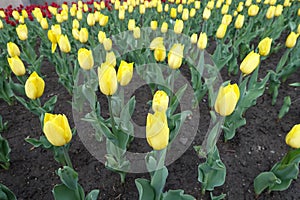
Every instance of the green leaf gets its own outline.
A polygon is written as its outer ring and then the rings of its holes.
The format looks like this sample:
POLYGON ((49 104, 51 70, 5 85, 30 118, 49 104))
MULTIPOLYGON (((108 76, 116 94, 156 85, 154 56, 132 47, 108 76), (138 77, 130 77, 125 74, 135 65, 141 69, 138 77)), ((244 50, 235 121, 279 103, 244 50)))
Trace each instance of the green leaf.
POLYGON ((195 198, 194 197, 190 195, 184 194, 184 191, 182 190, 169 190, 168 192, 164 193, 163 198, 163 200, 195 200, 195 198))
MULTIPOLYGON (((52 191, 53 195, 55 200, 80 200, 84 199, 84 196, 82 196, 82 192, 81 193, 76 193, 76 191, 70 189, 66 186, 63 184, 58 184, 60 185, 56 185, 52 191)), ((79 184, 79 187, 80 191, 83 191, 82 187, 79 184)))
POLYGON ((284 102, 279 112, 278 117, 280 119, 282 119, 285 114, 287 114, 290 108, 291 104, 291 100, 290 96, 287 96, 284 98, 284 102))
POLYGON ((155 198, 155 194, 154 190, 150 184, 150 181, 149 181, 145 179, 143 179, 139 178, 135 180, 135 183, 137 187, 139 194, 139 200, 153 200, 155 198))
POLYGON ((9 155, 11 151, 11 149, 10 149, 8 141, 0 135, 0 166, 5 169, 8 169, 10 164, 9 163, 10 160, 9 155))
POLYGON ((52 145, 47 139, 45 136, 40 136, 40 139, 39 140, 34 138, 26 138, 25 141, 29 143, 35 147, 39 147, 41 146, 46 149, 48 149, 52 147, 52 145))
POLYGON ((210 196, 211 200, 220 200, 225 199, 226 195, 227 194, 222 194, 218 196, 214 196, 212 192, 210 192, 210 196))
POLYGON ((0 199, 3 200, 17 200, 17 199, 14 193, 8 188, 4 185, 0 183, 0 199))
POLYGON ((56 95, 52 97, 46 102, 45 103, 43 107, 47 112, 52 112, 54 109, 55 104, 57 101, 57 95, 56 95))
POLYGON ((296 87, 300 87, 300 82, 297 82, 289 84, 291 86, 296 87))
POLYGON ((101 191, 97 190, 93 190, 86 196, 85 200, 97 200, 98 198, 99 192, 101 191))
POLYGON ((182 97, 183 96, 185 91, 187 87, 187 84, 183 85, 176 93, 173 97, 172 97, 170 105, 168 109, 169 116, 170 115, 172 115, 174 113, 178 106, 182 97))
POLYGON ((166 167, 164 166, 156 171, 155 170, 153 177, 151 179, 151 184, 152 188, 154 188, 156 196, 156 200, 157 199, 161 196, 161 194, 165 185, 168 174, 168 171, 166 167))
POLYGON ((279 179, 277 178, 273 172, 264 172, 260 174, 254 179, 254 190, 257 195, 261 194, 264 190, 273 185, 277 183, 279 179))
POLYGON ((76 191, 78 188, 78 175, 76 171, 75 171, 71 168, 67 166, 63 166, 65 167, 59 169, 58 171, 58 175, 63 184, 69 188, 71 190, 72 190, 76 191))

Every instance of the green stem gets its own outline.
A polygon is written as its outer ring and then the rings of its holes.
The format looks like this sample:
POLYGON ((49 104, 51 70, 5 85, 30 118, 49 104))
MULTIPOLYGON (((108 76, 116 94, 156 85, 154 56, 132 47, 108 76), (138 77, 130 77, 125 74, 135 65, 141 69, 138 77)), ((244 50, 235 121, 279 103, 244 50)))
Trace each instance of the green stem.
POLYGON ((107 95, 109 107, 110 120, 111 119, 112 132, 115 134, 117 133, 115 125, 115 121, 113 116, 112 107, 112 100, 110 94, 108 97, 107 95))
POLYGON ((73 169, 73 164, 72 166, 71 160, 69 156, 67 147, 65 146, 61 147, 63 148, 64 158, 67 164, 67 166, 68 166, 73 169))

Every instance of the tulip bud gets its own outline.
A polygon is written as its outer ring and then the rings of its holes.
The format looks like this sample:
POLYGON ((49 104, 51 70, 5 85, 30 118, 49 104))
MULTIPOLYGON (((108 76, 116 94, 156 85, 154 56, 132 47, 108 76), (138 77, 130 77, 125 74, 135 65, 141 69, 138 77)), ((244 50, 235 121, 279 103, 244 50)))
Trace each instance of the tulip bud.
POLYGON ((80 21, 82 20, 82 10, 78 10, 76 14, 77 19, 80 21))
POLYGON ((47 139, 52 145, 57 146, 62 146, 68 143, 69 143, 72 138, 72 133, 69 125, 68 120, 65 115, 58 114, 54 114, 46 113, 44 119, 44 124, 43 131, 47 139))
MULTIPOLYGON (((62 15, 61 14, 57 14, 56 17, 57 24, 58 23, 62 23, 63 21, 62 15)), ((38 21, 39 21, 39 20, 38 19, 38 21)))
POLYGON ((231 86, 230 82, 227 86, 221 86, 218 93, 215 103, 214 107, 216 112, 220 114, 222 116, 228 116, 232 114, 235 109, 235 108, 240 97, 240 93, 239 88, 237 84, 232 84, 231 86))
POLYGON ((128 30, 133 31, 135 27, 135 20, 133 19, 129 19, 128 24, 128 30))
POLYGON ((169 10, 169 4, 165 4, 164 9, 165 12, 168 12, 169 10))
POLYGON ((289 0, 285 0, 283 5, 285 6, 283 7, 289 7, 290 5, 290 1, 289 0))
POLYGON ((171 8, 170 14, 171 18, 175 19, 177 16, 177 12, 176 8, 171 8))
POLYGON ((71 46, 68 38, 67 35, 62 35, 59 37, 58 44, 59 46, 61 51, 65 53, 69 53, 71 50, 71 46))
POLYGON ((4 25, 3 27, 3 23, 1 19, 0 20, 0 29, 3 29, 4 25))
POLYGON ((186 7, 184 10, 183 8, 182 19, 182 20, 187 21, 189 17, 189 11, 186 7))
POLYGON ((122 60, 118 69, 117 78, 117 79, 121 86, 125 86, 128 85, 132 78, 133 74, 133 64, 135 63, 128 63, 122 60))
POLYGON ((229 7, 226 3, 225 6, 224 4, 221 10, 221 14, 224 15, 228 13, 229 7))
POLYGON ((106 51, 110 51, 112 47, 112 40, 109 38, 105 38, 103 41, 104 48, 106 51))
POLYGON ((17 76, 23 76, 25 73, 26 72, 25 67, 22 61, 18 56, 13 56, 15 57, 7 58, 7 59, 10 67, 13 73, 17 76))
POLYGON ((223 1, 222 0, 218 0, 216 4, 216 8, 218 9, 221 8, 221 7, 223 3, 223 1))
POLYGON ((78 20, 76 19, 74 19, 72 23, 72 28, 74 29, 78 29, 80 25, 78 20))
POLYGON ((139 27, 135 27, 133 31, 133 35, 135 39, 139 39, 140 37, 140 33, 141 35, 140 30, 140 28, 139 27))
POLYGON ((224 38, 225 35, 227 30, 227 25, 225 24, 220 24, 220 25, 217 30, 216 35, 217 38, 220 39, 224 38))
POLYGON ((248 15, 251 16, 256 16, 258 14, 259 10, 259 6, 255 5, 251 5, 248 9, 248 15))
POLYGON ((181 66, 182 62, 183 55, 184 45, 178 44, 179 43, 175 44, 174 44, 170 50, 169 54, 168 55, 168 64, 171 69, 177 69, 181 66))
POLYGON ((266 18, 268 19, 272 19, 274 17, 276 8, 275 6, 270 6, 267 11, 266 14, 266 18))
POLYGON ((77 13, 77 8, 75 7, 71 7, 70 11, 70 15, 73 17, 75 17, 77 13))
POLYGON ((155 50, 155 48, 156 48, 161 44, 163 44, 163 37, 158 37, 154 38, 151 42, 149 47, 150 49, 151 50, 155 50))
POLYGON ((40 23, 40 24, 42 28, 42 29, 47 30, 48 28, 48 23, 47 18, 42 18, 41 22, 40 23))
POLYGON ((202 32, 201 32, 199 36, 198 42, 197 43, 197 47, 202 50, 206 48, 207 44, 207 39, 208 41, 207 36, 207 34, 202 32))
POLYGON ((196 33, 195 33, 191 35, 191 42, 192 44, 196 44, 197 42, 197 37, 198 37, 196 33))
POLYGON ((237 11, 240 12, 243 10, 243 2, 241 2, 238 4, 237 11))
POLYGON ((246 75, 247 75, 253 72, 258 66, 260 62, 260 56, 259 54, 254 52, 255 51, 251 51, 244 59, 241 64, 240 66, 240 70, 246 75))
POLYGON ((194 17, 196 13, 196 9, 194 8, 192 8, 189 13, 189 15, 192 19, 194 17))
POLYGON ((259 53, 261 56, 267 56, 269 54, 271 47, 272 39, 268 37, 265 38, 261 41, 260 42, 258 45, 259 53))
POLYGON ((246 0, 245 5, 247 7, 251 6, 252 2, 252 0, 246 0))
MULTIPOLYGON (((157 12, 160 13, 161 13, 163 9, 163 5, 161 3, 157 5, 157 12)), ((167 4, 166 3, 166 5, 167 5, 167 4)))
POLYGON ((161 62, 165 60, 166 56, 166 51, 165 46, 161 43, 156 47, 155 47, 154 51, 154 55, 155 59, 157 62, 161 62))
POLYGON ((117 90, 118 85, 117 81, 117 77, 116 73, 115 68, 111 66, 107 63, 103 63, 102 65, 101 63, 101 67, 98 67, 98 77, 100 89, 101 92, 106 95, 109 96, 113 95, 117 90))
POLYGON ((271 5, 275 5, 277 0, 270 0, 269 4, 271 5))
POLYGON ((203 12, 203 18, 204 20, 208 20, 209 19, 211 14, 211 10, 209 10, 206 6, 203 12))
POLYGON ((208 2, 206 6, 208 9, 212 10, 214 7, 214 1, 212 0, 208 2))
POLYGON ((116 57, 113 51, 109 52, 106 52, 106 61, 105 62, 114 67, 116 66, 116 57))
POLYGON ((74 28, 73 30, 72 28, 72 36, 75 38, 73 39, 79 40, 79 36, 80 34, 79 30, 74 28))
POLYGON ((161 90, 157 90, 153 97, 152 106, 152 108, 154 112, 166 112, 166 111, 168 107, 169 101, 169 99, 168 94, 161 90))
POLYGON ((177 19, 174 26, 174 31, 177 35, 178 34, 182 33, 183 27, 184 29, 184 24, 182 20, 179 20, 177 19))
POLYGON ((225 14, 222 19, 222 24, 224 24, 228 26, 231 22, 232 20, 232 16, 227 14, 225 14))
POLYGON ((26 40, 28 37, 28 30, 26 24, 21 24, 17 26, 16 31, 18 36, 20 40, 26 40))
POLYGON ((3 11, 5 10, 0 10, 0 16, 1 18, 5 18, 6 16, 5 12, 3 11))
POLYGON ((297 39, 299 35, 299 34, 294 33, 296 32, 291 32, 288 36, 286 40, 286 43, 285 44, 287 48, 292 48, 296 45, 297 39))
POLYGON ((242 28, 244 23, 244 15, 239 14, 237 17, 236 21, 235 22, 235 28, 238 29, 242 28))
POLYGON ((33 72, 29 77, 26 82, 25 85, 25 92, 27 97, 33 100, 34 100, 42 96, 44 92, 45 84, 44 80, 40 77, 39 76, 36 72, 33 72))
POLYGON ((141 4, 139 7, 139 12, 141 15, 144 14, 146 9, 144 4, 141 4))
POLYGON ((81 28, 79 32, 79 41, 82 43, 86 43, 88 40, 89 36, 88 29, 86 28, 81 28))
POLYGON ((161 29, 162 34, 163 33, 166 33, 168 29, 168 24, 165 22, 163 22, 161 29))
POLYGON ((19 56, 20 56, 20 51, 18 47, 15 43, 11 42, 8 42, 7 45, 7 50, 10 57, 19 56))
POLYGON ((93 54, 92 51, 84 48, 80 48, 78 51, 78 61, 81 68, 85 70, 89 70, 93 68, 94 64, 93 54))
POLYGON ((146 128, 146 136, 148 144, 155 150, 161 150, 167 147, 169 142, 169 130, 168 126, 167 117, 165 113, 163 112, 156 112, 153 114, 149 113, 147 117, 146 128))
POLYGON ((20 16, 19 12, 16 10, 15 9, 12 13, 13 18, 17 21, 19 20, 20 16))
POLYGON ((99 31, 98 36, 98 41, 102 44, 104 40, 106 37, 106 33, 102 31, 99 31))
POLYGON ((293 127, 286 136, 285 140, 287 145, 288 145, 293 148, 297 148, 296 149, 300 148, 300 124, 296 124, 298 125, 294 125, 293 127))
POLYGON ((64 10, 63 11, 62 9, 61 14, 63 21, 67 21, 68 19, 68 11, 64 10))
POLYGON ((48 6, 48 9, 53 16, 56 16, 57 12, 57 8, 56 7, 48 6))
POLYGON ((158 25, 158 22, 156 21, 151 21, 150 25, 152 30, 156 30, 158 25))
POLYGON ((95 25, 95 21, 94 14, 93 13, 89 13, 87 17, 87 24, 90 26, 94 26, 95 25))
POLYGON ((196 8, 197 10, 200 9, 201 2, 198 0, 196 0, 194 3, 195 10, 196 8))
POLYGON ((283 6, 280 4, 279 3, 276 7, 274 16, 275 15, 277 17, 281 15, 283 10, 283 6))
POLYGON ((101 27, 106 26, 107 22, 108 24, 109 17, 105 15, 101 14, 100 17, 99 22, 100 26, 103 26, 101 27))

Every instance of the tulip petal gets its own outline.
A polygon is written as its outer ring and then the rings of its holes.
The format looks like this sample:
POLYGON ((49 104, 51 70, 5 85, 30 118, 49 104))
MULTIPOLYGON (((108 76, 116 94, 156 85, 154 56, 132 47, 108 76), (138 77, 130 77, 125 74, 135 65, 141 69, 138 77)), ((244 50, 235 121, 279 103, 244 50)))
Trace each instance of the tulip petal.
POLYGON ((44 132, 46 136, 46 137, 50 143, 56 146, 62 146, 66 144, 66 141, 64 137, 64 130, 51 121, 48 121, 48 122, 44 124, 44 132))

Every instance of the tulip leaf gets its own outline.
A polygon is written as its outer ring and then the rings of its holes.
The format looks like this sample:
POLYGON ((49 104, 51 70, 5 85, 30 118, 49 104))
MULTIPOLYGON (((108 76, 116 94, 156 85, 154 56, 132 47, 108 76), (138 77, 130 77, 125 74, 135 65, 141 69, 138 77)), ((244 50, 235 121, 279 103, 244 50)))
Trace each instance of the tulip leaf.
POLYGON ((98 198, 99 192, 101 191, 97 190, 93 190, 86 196, 85 200, 97 200, 98 198))
POLYGON ((0 199, 3 200, 17 200, 17 199, 14 193, 8 188, 4 185, 0 183, 0 199))
POLYGON ((149 181, 145 179, 143 179, 139 178, 135 180, 135 183, 137 187, 139 194, 139 200, 151 200, 155 199, 155 192, 151 185, 150 186, 150 181, 149 181))
POLYGON ((300 82, 297 82, 289 84, 291 86, 296 87, 300 87, 300 82))
POLYGON ((184 111, 180 113, 178 113, 172 116, 168 119, 168 123, 170 131, 169 142, 172 143, 176 138, 180 130, 180 129, 187 117, 187 116, 191 115, 191 111, 184 111))
POLYGON ((58 169, 58 171, 57 173, 60 178, 60 179, 65 186, 72 190, 76 191, 78 188, 78 175, 76 171, 75 171, 71 168, 67 166, 63 166, 65 167, 58 169))
POLYGON ((172 115, 174 113, 178 106, 182 97, 183 96, 185 91, 187 87, 187 84, 186 84, 182 86, 176 93, 172 98, 170 102, 170 105, 167 112, 168 112, 168 115, 172 115))
POLYGON ((155 171, 151 179, 151 184, 152 188, 154 188, 156 196, 156 199, 160 199, 158 198, 160 197, 162 192, 165 185, 168 174, 168 171, 166 167, 164 165, 162 168, 155 171))
POLYGON ((163 196, 162 200, 195 200, 195 198, 194 197, 190 195, 184 194, 184 191, 182 190, 169 190, 169 191, 163 194, 163 196))
POLYGON ((8 169, 10 165, 9 161, 10 161, 9 155, 11 151, 10 146, 9 148, 9 144, 7 140, 1 136, 1 133, 0 136, 0 166, 4 169, 8 169))
POLYGON ((55 185, 54 189, 52 191, 53 195, 55 200, 80 200, 84 199, 84 193, 83 189, 79 184, 78 191, 77 193, 76 191, 69 189, 66 185, 62 184, 58 184, 60 185, 55 185))
POLYGON ((39 147, 41 146, 46 149, 48 149, 52 147, 53 145, 49 142, 45 136, 40 136, 39 140, 34 138, 26 138, 25 141, 29 143, 35 147, 39 147))
POLYGON ((280 110, 278 115, 278 119, 282 119, 285 114, 287 114, 290 108, 291 104, 291 100, 290 96, 286 96, 284 99, 284 102, 280 110))
POLYGON ((273 172, 263 172, 256 177, 254 181, 254 190, 257 195, 261 194, 264 190, 273 185, 277 183, 276 182, 278 179, 273 172))
POLYGON ((54 107, 57 101, 57 95, 56 95, 52 97, 46 102, 45 103, 43 107, 46 111, 47 112, 52 112, 54 109, 54 107))
POLYGON ((226 195, 227 194, 223 194, 222 192, 222 194, 218 196, 214 196, 212 192, 210 192, 210 196, 211 200, 220 200, 225 199, 226 195))

